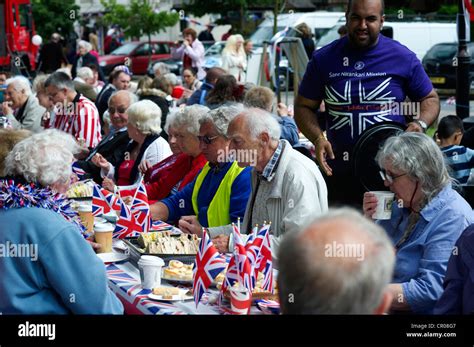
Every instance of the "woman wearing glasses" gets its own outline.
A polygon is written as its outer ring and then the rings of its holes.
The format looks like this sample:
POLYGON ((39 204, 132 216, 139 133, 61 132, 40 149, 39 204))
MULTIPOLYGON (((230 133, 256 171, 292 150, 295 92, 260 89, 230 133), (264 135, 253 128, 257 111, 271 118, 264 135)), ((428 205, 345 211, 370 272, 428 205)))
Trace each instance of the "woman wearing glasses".
MULTIPOLYGON (((381 174, 385 184, 395 195, 395 201, 393 202, 391 219, 377 221, 386 231, 393 241, 396 253, 396 264, 393 280, 390 289, 393 295, 392 311, 408 311, 421 314, 431 314, 436 303, 443 291, 443 281, 448 261, 456 241, 464 229, 474 221, 473 211, 466 201, 452 188, 452 182, 444 162, 442 153, 434 141, 424 134, 410 132, 389 138, 377 155, 376 159, 382 170, 381 174)), ((365 193, 363 203, 364 214, 369 218, 374 214, 377 203, 376 197, 371 192, 365 193)))

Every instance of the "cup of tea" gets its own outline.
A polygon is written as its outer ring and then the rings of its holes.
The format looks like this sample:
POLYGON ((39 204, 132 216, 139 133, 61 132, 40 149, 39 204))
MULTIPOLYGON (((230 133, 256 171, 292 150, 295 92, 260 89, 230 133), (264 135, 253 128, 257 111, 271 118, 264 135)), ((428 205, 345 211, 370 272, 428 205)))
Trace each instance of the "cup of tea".
POLYGON ((149 256, 143 255, 138 262, 138 264, 142 286, 145 289, 152 289, 161 286, 161 278, 162 268, 165 264, 162 258, 154 256, 149 256))
POLYGON ((94 226, 94 232, 95 242, 100 244, 101 246, 97 253, 108 253, 112 252, 112 240, 113 232, 115 228, 112 224, 108 223, 99 223, 94 226))
POLYGON ((387 191, 372 191, 371 193, 375 195, 377 199, 377 206, 375 212, 372 216, 373 219, 383 220, 387 220, 391 218, 392 209, 392 205, 394 200, 394 193, 387 191))
POLYGON ((82 204, 78 206, 77 211, 82 223, 86 229, 89 234, 91 234, 93 230, 94 224, 94 217, 92 213, 92 205, 84 204, 82 204))

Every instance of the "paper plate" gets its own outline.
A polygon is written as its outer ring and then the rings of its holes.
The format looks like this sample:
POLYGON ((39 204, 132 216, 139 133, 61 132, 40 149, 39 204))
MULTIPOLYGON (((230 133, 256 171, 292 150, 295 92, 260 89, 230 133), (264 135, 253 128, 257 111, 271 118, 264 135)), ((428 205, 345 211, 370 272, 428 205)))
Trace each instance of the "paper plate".
POLYGON ((168 296, 165 299, 164 296, 160 295, 156 295, 152 293, 149 294, 148 297, 153 300, 160 301, 170 301, 168 302, 179 301, 192 300, 195 298, 191 295, 187 295, 185 294, 189 291, 184 289, 180 295, 172 295, 170 299, 168 296))
POLYGON ((129 255, 127 254, 121 253, 111 252, 109 253, 101 253, 95 254, 106 264, 120 262, 128 259, 129 255))

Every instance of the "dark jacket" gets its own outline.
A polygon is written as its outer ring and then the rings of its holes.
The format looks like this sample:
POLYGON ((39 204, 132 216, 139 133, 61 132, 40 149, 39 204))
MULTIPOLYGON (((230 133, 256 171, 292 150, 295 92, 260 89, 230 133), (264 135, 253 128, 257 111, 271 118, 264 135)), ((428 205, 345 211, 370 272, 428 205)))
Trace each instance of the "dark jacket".
POLYGON ((86 160, 77 161, 75 165, 83 169, 86 173, 84 179, 91 178, 99 184, 102 184, 102 179, 100 173, 100 168, 91 162, 91 158, 97 153, 101 154, 109 162, 116 167, 119 161, 123 161, 124 154, 130 141, 127 131, 122 131, 115 134, 109 138, 105 137, 90 153, 86 160))
MULTIPOLYGON (((82 56, 82 66, 80 67, 85 67, 89 65, 94 65, 97 67, 99 75, 99 79, 103 81, 105 81, 105 77, 99 65, 97 58, 89 52, 82 56)), ((73 63, 72 70, 71 68, 72 77, 75 78, 77 73, 77 67, 78 61, 80 57, 81 56, 77 55, 73 63)))
POLYGON ((61 68, 61 63, 63 62, 68 65, 68 61, 62 49, 62 45, 58 42, 48 42, 41 48, 39 57, 38 62, 39 69, 40 71, 48 74, 53 72, 60 68, 61 68))
POLYGON ((99 94, 98 94, 96 99, 95 104, 99 112, 100 117, 101 121, 101 126, 103 123, 103 116, 104 112, 108 109, 108 101, 110 97, 116 90, 115 86, 113 84, 109 83, 104 87, 102 89, 99 94))
POLYGON ((213 89, 215 87, 210 83, 206 82, 202 84, 202 86, 191 95, 186 104, 189 106, 195 104, 206 105, 206 101, 205 99, 209 91, 213 89))

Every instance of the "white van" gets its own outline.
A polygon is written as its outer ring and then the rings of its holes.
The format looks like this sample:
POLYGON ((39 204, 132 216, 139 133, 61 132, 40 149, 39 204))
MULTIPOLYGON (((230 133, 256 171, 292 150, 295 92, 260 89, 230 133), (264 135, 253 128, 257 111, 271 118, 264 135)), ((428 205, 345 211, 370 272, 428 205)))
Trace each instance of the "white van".
MULTIPOLYGON (((316 12, 280 14, 277 18, 277 33, 287 28, 292 28, 304 22, 311 28, 316 40, 320 38, 325 33, 330 29, 342 18, 344 18, 344 12, 314 11, 316 12)), ((254 44, 254 46, 262 46, 264 41, 270 41, 273 36, 273 27, 274 23, 273 18, 266 18, 258 27, 257 29, 250 38, 254 44)))
MULTIPOLYGON (((385 36, 394 39, 407 47, 416 54, 420 61, 431 47, 437 43, 446 42, 457 42, 457 38, 456 23, 426 22, 391 22, 385 21, 381 33, 385 36)), ((345 25, 345 20, 341 20, 323 36, 317 43, 317 49, 318 49, 339 38, 337 31, 341 25, 345 25)))

